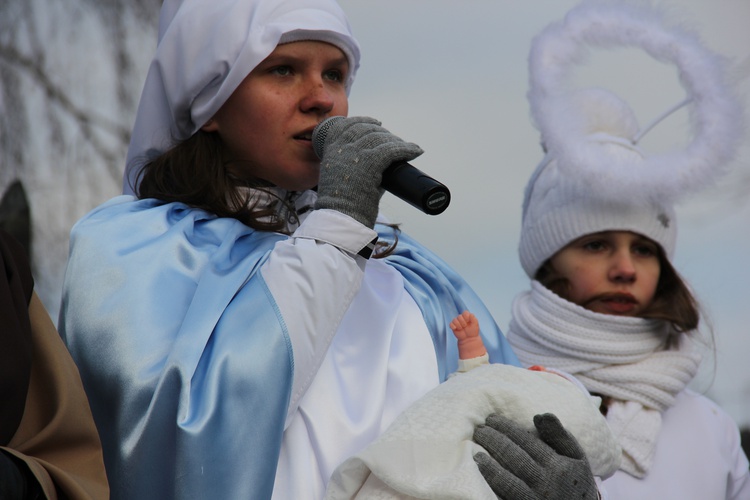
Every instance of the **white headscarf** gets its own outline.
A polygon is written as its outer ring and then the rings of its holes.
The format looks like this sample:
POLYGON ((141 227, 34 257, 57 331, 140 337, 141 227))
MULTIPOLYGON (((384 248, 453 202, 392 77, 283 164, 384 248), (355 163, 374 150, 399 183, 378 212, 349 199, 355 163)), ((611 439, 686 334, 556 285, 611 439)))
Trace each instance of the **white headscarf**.
POLYGON ((344 12, 335 0, 164 0, 160 16, 157 50, 148 72, 137 113, 127 157, 123 190, 124 194, 132 194, 136 175, 144 163, 167 150, 177 142, 187 139, 212 117, 251 71, 271 53, 278 44, 304 40, 316 40, 330 43, 341 49, 348 58, 350 70, 346 84, 347 93, 351 87, 359 65, 360 51, 344 12))

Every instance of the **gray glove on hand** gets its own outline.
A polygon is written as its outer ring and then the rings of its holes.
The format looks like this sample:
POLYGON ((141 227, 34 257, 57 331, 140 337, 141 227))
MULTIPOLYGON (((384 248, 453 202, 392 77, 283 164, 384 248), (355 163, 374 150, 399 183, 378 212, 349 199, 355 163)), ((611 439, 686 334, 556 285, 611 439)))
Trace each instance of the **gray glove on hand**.
POLYGON ((409 161, 422 154, 423 150, 415 144, 405 142, 382 127, 379 121, 368 117, 335 117, 327 125, 323 141, 315 146, 316 153, 321 157, 321 168, 316 207, 336 210, 352 217, 368 227, 373 228, 378 212, 379 201, 384 191, 380 187, 383 171, 396 161, 409 161))
POLYGON ((499 498, 506 500, 575 499, 598 500, 598 490, 588 462, 583 451, 573 436, 566 431, 555 415, 549 413, 534 416, 534 424, 538 432, 526 429, 501 415, 493 414, 486 419, 486 425, 476 427, 473 440, 490 454, 480 452, 474 455, 474 459, 487 483, 499 498))

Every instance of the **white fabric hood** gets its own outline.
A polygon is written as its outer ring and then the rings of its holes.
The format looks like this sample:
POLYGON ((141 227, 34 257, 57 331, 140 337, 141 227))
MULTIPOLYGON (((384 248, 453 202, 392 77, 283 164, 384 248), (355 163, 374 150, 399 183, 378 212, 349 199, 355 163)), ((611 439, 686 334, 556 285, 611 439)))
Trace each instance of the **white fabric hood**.
POLYGON ((137 172, 146 161, 165 151, 177 142, 187 139, 211 118, 250 72, 272 52, 285 34, 284 41, 319 40, 334 44, 346 54, 350 63, 350 72, 345 86, 350 89, 359 66, 360 51, 344 12, 334 0, 164 0, 159 23, 159 39, 155 56, 149 68, 137 113, 127 157, 123 190, 124 194, 132 194, 137 172))

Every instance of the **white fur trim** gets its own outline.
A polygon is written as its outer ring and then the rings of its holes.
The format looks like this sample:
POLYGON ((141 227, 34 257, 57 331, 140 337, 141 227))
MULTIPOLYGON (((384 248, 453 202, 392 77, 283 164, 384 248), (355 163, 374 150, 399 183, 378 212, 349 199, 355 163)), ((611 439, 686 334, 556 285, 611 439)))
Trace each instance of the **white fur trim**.
MULTIPOLYGON (((723 172, 723 168, 735 155, 742 133, 742 110, 725 79, 724 59, 704 47, 696 35, 680 27, 667 25, 663 13, 644 2, 584 2, 568 13, 562 22, 551 24, 534 39, 529 59, 531 87, 528 95, 533 116, 549 153, 553 154, 561 171, 567 175, 584 176, 595 189, 608 195, 633 197, 642 194, 653 200, 675 201, 678 196, 704 188, 723 172), (573 67, 585 62, 587 49, 591 47, 609 48, 618 46, 640 48, 657 60, 674 65, 679 73, 681 83, 691 101, 692 140, 684 149, 653 155, 636 162, 627 157, 613 158, 591 141, 586 133, 598 104, 610 108, 603 115, 630 121, 632 117, 628 110, 610 101, 603 105, 598 94, 599 103, 581 107, 572 106, 575 94, 570 94, 567 80, 573 67), (621 108, 612 113, 612 106, 621 108)), ((632 140, 637 133, 630 122, 609 132, 624 139, 632 140)))

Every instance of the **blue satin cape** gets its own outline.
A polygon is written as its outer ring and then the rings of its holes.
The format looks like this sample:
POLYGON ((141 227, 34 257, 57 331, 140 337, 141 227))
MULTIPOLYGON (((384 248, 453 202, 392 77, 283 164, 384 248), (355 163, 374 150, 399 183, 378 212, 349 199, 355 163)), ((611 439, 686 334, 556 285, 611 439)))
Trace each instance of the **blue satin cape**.
MULTIPOLYGON (((91 212, 73 227, 59 328, 78 365, 102 440, 113 499, 240 499, 265 499, 271 496, 292 382, 294 357, 282 317, 259 269, 277 242, 288 236, 252 230, 234 219, 226 219, 177 203, 168 204, 121 195, 91 212)), ((404 276, 406 288, 421 309, 433 339, 442 380, 457 367, 457 347, 447 324, 461 310, 469 309, 478 316, 492 362, 519 363, 484 305, 466 283, 439 258, 404 234, 400 235, 396 254, 386 260, 404 276)))

